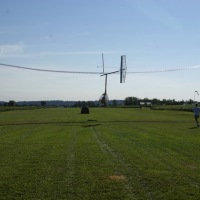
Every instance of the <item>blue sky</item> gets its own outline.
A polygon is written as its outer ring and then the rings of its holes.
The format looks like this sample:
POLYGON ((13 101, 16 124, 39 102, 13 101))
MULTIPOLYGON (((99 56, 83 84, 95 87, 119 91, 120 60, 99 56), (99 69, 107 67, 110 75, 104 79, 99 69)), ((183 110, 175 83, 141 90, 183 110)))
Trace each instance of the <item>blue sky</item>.
MULTIPOLYGON (((0 63, 15 65, 26 67, 59 70, 84 71, 101 72, 102 68, 96 68, 102 65, 101 54, 104 53, 106 72, 118 70, 120 66, 120 55, 126 55, 128 72, 160 70, 189 67, 200 65, 200 11, 200 0, 183 0, 179 1, 169 0, 66 0, 0 0, 0 63)), ((98 100, 104 90, 104 78, 97 75, 89 75, 39 72, 5 67, 0 65, 0 101, 8 101, 12 99, 16 101, 27 100, 98 100)), ((107 92, 110 99, 123 99, 129 96, 134 96, 140 98, 149 98, 185 100, 194 99, 194 91, 200 91, 199 68, 164 73, 155 73, 127 74, 126 83, 119 84, 119 75, 109 75, 107 92)), ((196 95, 196 100, 200 101, 200 97, 196 95)))

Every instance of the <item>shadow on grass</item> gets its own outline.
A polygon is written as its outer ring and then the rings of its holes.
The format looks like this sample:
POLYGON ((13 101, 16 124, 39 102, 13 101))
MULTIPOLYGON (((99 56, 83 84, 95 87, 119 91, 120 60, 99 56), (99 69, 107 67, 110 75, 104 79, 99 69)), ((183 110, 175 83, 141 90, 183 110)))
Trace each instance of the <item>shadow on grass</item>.
POLYGON ((189 128, 190 129, 198 129, 200 127, 195 127, 197 126, 189 128))
MULTIPOLYGON (((76 126, 78 125, 86 127, 97 126, 102 125, 102 123, 178 123, 189 122, 187 121, 180 121, 176 120, 172 121, 168 120, 159 120, 161 121, 155 120, 156 121, 150 120, 134 120, 130 121, 124 120, 126 121, 118 120, 120 121, 115 120, 111 121, 105 121, 91 120, 92 119, 85 121, 50 121, 44 122, 40 121, 36 122, 28 122, 10 123, 0 124, 0 126, 15 126, 32 125, 61 125, 76 126), (99 122, 98 125, 96 122, 99 122), (91 123, 93 123, 94 121, 94 124, 91 123), (89 123, 91 124, 86 124, 89 123)), ((194 129, 199 127, 193 127, 189 129, 194 129)))
POLYGON ((82 126, 86 128, 90 127, 99 126, 103 124, 89 124, 87 125, 82 126))

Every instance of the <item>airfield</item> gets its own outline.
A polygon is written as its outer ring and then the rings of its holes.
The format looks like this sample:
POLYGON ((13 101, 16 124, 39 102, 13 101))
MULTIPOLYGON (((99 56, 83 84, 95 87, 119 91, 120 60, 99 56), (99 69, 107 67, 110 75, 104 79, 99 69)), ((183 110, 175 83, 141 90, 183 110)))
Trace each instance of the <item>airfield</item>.
POLYGON ((32 199, 41 200, 50 199, 85 200, 89 199, 96 200, 110 199, 119 200, 135 200, 160 199, 165 200, 182 199, 200 199, 200 129, 196 127, 192 112, 182 111, 158 110, 131 108, 90 108, 90 114, 80 114, 80 108, 45 108, 32 110, 18 110, 6 112, 0 112, 0 200, 15 199, 32 199))

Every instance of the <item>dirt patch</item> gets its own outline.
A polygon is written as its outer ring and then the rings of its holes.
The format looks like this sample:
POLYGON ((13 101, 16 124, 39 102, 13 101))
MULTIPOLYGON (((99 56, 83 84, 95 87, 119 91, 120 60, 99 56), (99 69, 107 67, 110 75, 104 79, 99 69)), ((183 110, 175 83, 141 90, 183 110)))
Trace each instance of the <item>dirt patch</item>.
POLYGON ((125 180, 127 178, 125 176, 121 175, 113 175, 108 177, 112 180, 125 180))

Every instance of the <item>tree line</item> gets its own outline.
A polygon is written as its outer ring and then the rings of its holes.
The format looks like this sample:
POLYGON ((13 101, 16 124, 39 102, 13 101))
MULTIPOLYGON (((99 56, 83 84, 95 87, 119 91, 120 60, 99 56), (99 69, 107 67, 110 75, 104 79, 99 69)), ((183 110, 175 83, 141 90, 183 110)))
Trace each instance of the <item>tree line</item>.
MULTIPOLYGON (((174 99, 162 99, 162 100, 155 98, 151 99, 147 98, 143 98, 143 99, 135 97, 127 97, 123 100, 111 100, 108 105, 113 107, 122 106, 134 106, 138 105, 138 106, 142 104, 143 105, 179 105, 188 104, 192 104, 195 102, 191 99, 184 101, 185 100, 178 101, 174 99)), ((94 107, 98 107, 102 105, 97 101, 75 101, 73 105, 69 106, 70 107, 80 107, 85 106, 94 107)), ((4 102, 3 106, 16 106, 17 104, 18 103, 13 100, 8 101, 10 102, 4 102)), ((47 102, 45 101, 41 101, 39 105, 43 107, 46 106, 47 102)))
POLYGON ((124 101, 124 105, 128 106, 135 105, 140 105, 141 103, 145 105, 149 104, 154 105, 179 105, 188 104, 192 104, 195 102, 191 99, 187 100, 186 101, 182 100, 181 101, 177 101, 174 99, 164 99, 160 100, 156 98, 151 99, 145 98, 141 99, 136 97, 126 97, 124 101))

